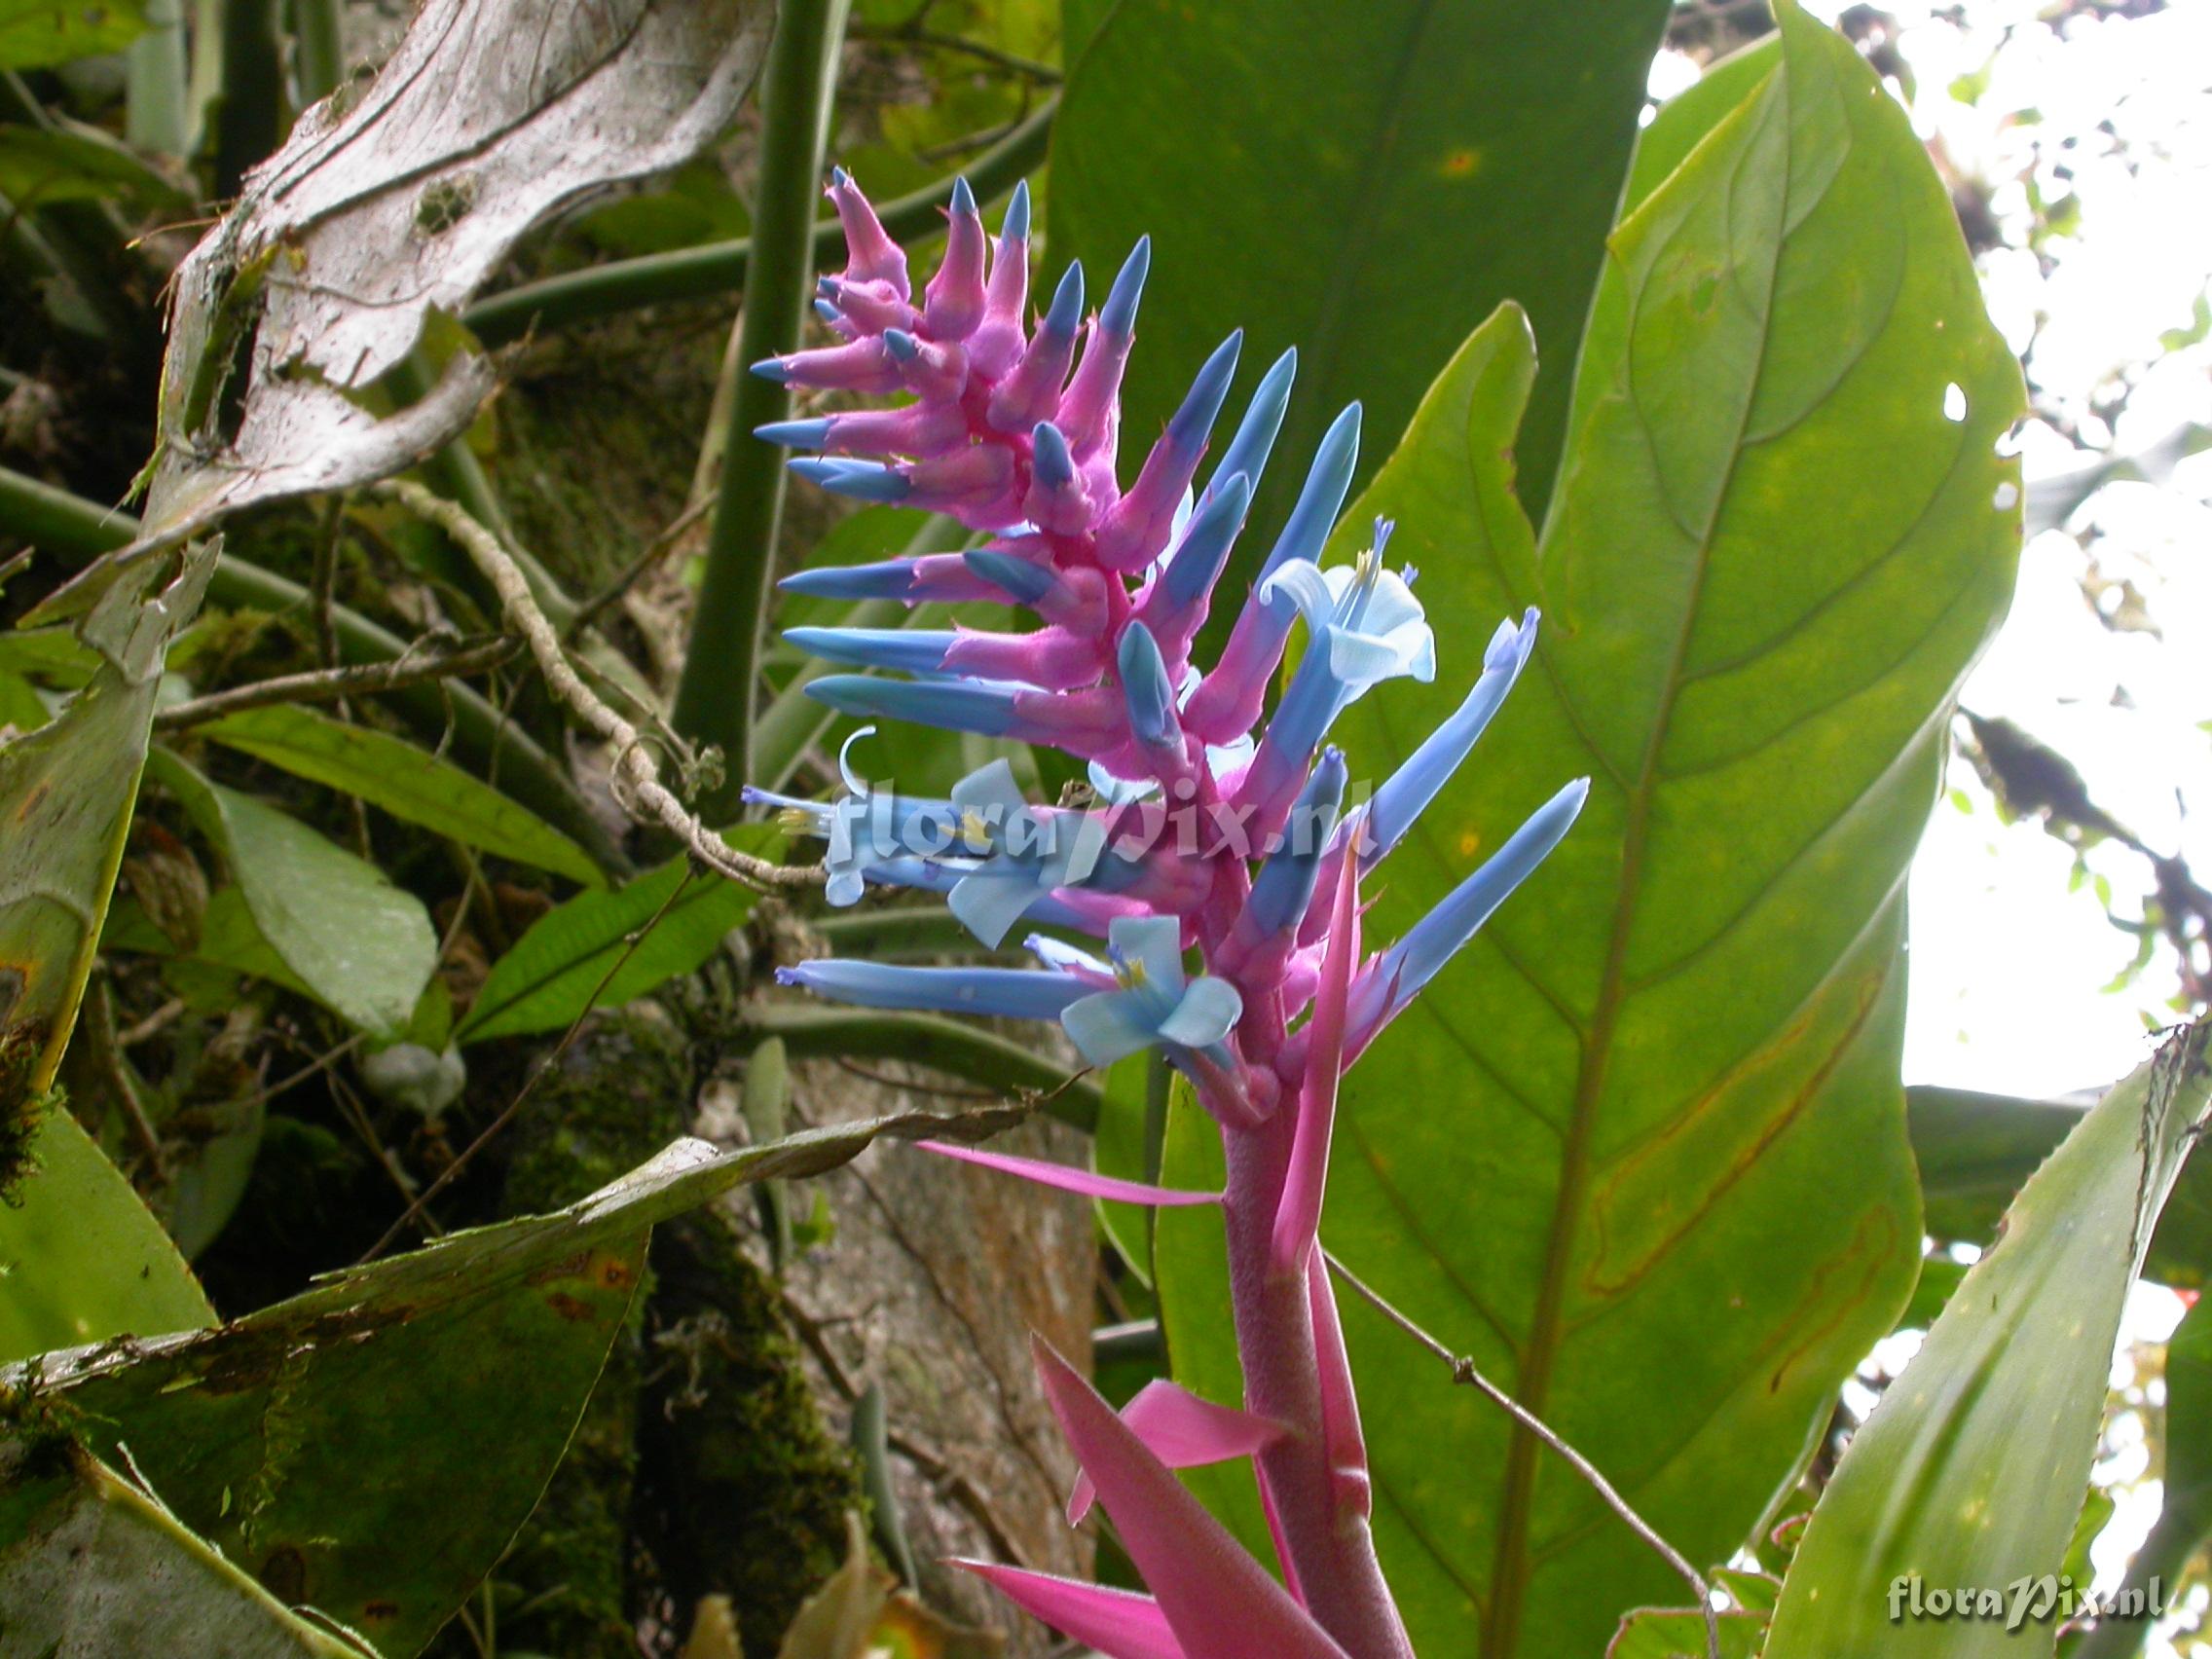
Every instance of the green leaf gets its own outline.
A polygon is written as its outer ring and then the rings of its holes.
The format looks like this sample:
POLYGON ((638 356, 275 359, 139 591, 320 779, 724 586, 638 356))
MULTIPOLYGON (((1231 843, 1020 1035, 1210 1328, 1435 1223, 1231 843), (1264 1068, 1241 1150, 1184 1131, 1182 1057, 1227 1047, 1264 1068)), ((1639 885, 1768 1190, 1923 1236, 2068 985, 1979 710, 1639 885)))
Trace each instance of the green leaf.
POLYGON ((213 1318, 203 1296, 150 1212, 71 1118, 46 1096, 92 963, 127 836, 166 648, 178 623, 194 611, 215 560, 212 550, 186 556, 175 578, 150 599, 136 582, 117 584, 85 617, 80 640, 98 665, 63 713, 38 730, 0 747, 0 1123, 11 1136, 28 1132, 28 1168, 0 1222, 0 1358, 133 1331, 148 1334, 204 1324, 213 1318))
MULTIPOLYGON (((2167 1342, 2164 1377, 2162 1503, 2158 1518, 2129 1566, 2119 1597, 2139 1592, 2147 1607, 2152 1581, 2157 1580, 2164 1603, 2171 1604, 2191 1561, 2212 1533, 2212 1306, 2200 1299, 2186 1314, 2167 1342)), ((2142 1651, 2152 1624, 2142 1619, 2111 1619, 2103 1621, 2069 1651, 2068 1659, 2132 1659, 2142 1651)))
MULTIPOLYGON (((1139 235, 1154 237, 1154 257, 1124 395, 1124 430, 1140 451, 1175 407, 1203 358, 1234 326, 1246 328, 1244 386, 1289 346, 1300 350, 1299 385, 1255 513, 1222 591, 1239 593, 1294 497, 1320 433, 1347 401, 1364 402, 1364 477, 1390 449, 1454 344, 1504 299, 1519 300, 1533 317, 1548 357, 1522 446, 1528 488, 1539 506, 1559 446, 1575 338, 1588 307, 1643 102, 1647 70, 1671 8, 1662 0, 1561 0, 1535 9, 1499 0, 1369 0, 1350 28, 1339 0, 1121 0, 1072 65, 1053 133, 1049 217, 1053 264, 1079 256, 1099 295, 1139 235)), ((1098 17, 1095 5, 1069 11, 1071 43, 1098 17)))
MULTIPOLYGON (((533 1508, 567 1442, 637 1287, 648 1228, 745 1182, 809 1176, 847 1161, 882 1134, 965 1136, 1008 1125, 1017 1115, 1001 1110, 948 1118, 926 1113, 858 1122, 725 1154, 699 1140, 681 1141, 622 1180, 556 1213, 485 1227, 330 1279, 289 1301, 159 1349, 100 1348, 0 1371, 0 1381, 69 1412, 101 1456, 124 1446, 173 1513, 262 1582, 369 1636, 387 1659, 415 1654, 498 1558, 533 1508)), ((96 1652, 172 1652, 125 1646, 96 1652)))
POLYGON ((118 583, 86 615, 74 647, 52 636, 36 636, 49 656, 90 655, 96 667, 61 716, 0 748, 0 821, 9 827, 0 846, 0 1118, 14 1115, 25 1097, 44 1091, 71 1029, 122 858, 166 646, 178 624, 194 612, 215 561, 212 549, 186 559, 181 573, 157 596, 148 600, 134 583, 118 583))
MULTIPOLYGON (((2002 1214, 2028 1178, 2076 1125, 2088 1108, 2064 1101, 2029 1100, 1931 1087, 1906 1089, 1911 1141, 1926 1198, 1926 1228, 1936 1238, 1985 1245, 1992 1240, 2002 1214)), ((2162 1212, 2145 1263, 2145 1274, 2168 1285, 2197 1289, 2212 1275, 2212 1162, 2186 1166, 2162 1212)))
POLYGON ((570 877, 589 887, 604 885, 604 876, 581 847, 505 794, 446 760, 400 738, 294 705, 276 705, 231 715, 199 727, 200 734, 299 776, 356 796, 397 818, 473 848, 570 877))
MULTIPOLYGON (((1106 1070, 1101 1087, 1100 1105, 1089 1151, 1094 1171, 1124 1180, 1146 1182, 1154 1179, 1150 1142, 1156 1079, 1163 1088, 1167 1073, 1155 1054, 1147 1052, 1127 1056, 1106 1070)), ((1151 1240, 1152 1210, 1146 1206, 1100 1199, 1094 1202, 1100 1225, 1133 1276, 1148 1287, 1152 1282, 1151 1240)))
POLYGON ((306 1623, 147 1495, 53 1430, 19 1422, 0 1429, 0 1650, 11 1656, 222 1655, 224 1659, 360 1659, 360 1649, 306 1623))
POLYGON ((42 129, 23 126, 0 126, 0 193, 18 210, 32 210, 64 202, 113 202, 134 208, 183 212, 193 205, 193 197, 122 143, 93 128, 42 129))
MULTIPOLYGON (((1641 1609, 1629 1615, 1605 1650, 1605 1659, 1707 1659, 1710 1650, 1703 1617, 1693 1610, 1641 1609)), ((1731 1612, 1718 1617, 1722 1659, 1753 1659, 1767 1623, 1763 1615, 1746 1612, 1731 1612)))
POLYGON ((145 0, 0 0, 0 68, 41 68, 118 51, 146 29, 145 0))
POLYGON ((1928 1588, 1998 1589, 2062 1568, 2094 1456, 2123 1303, 2157 1216, 2212 1099, 2211 1026, 2180 1032, 2089 1114, 2017 1197, 1999 1243, 1974 1267, 1916 1356, 1855 1436, 1811 1521, 1786 1581, 1767 1650, 1768 1659, 1830 1659, 1844 1652, 1968 1659, 2052 1650, 2049 1622, 2024 1641, 2001 1619, 1890 1618, 1892 1584, 1916 1572, 1928 1588))
MULTIPOLYGON (((695 971, 749 915, 759 895, 722 877, 693 872, 687 858, 681 856, 619 889, 580 894, 539 918, 496 965, 453 1036, 460 1044, 565 1028, 593 1007, 616 1007, 646 994, 668 979, 695 971), (631 937, 650 925, 631 949, 631 937)), ((754 826, 728 832, 729 844, 763 857, 775 857, 782 835, 771 826, 754 826)))
MULTIPOLYGON (((1571 437, 1540 545, 1511 495, 1515 427, 1534 377, 1528 332, 1510 313, 1480 329, 1449 368, 1335 545, 1342 558, 1386 514, 1443 637, 1438 683, 1378 688, 1337 729, 1362 775, 1380 779, 1458 702, 1494 618, 1543 608, 1539 655, 1475 756, 1382 870, 1370 937, 1398 938, 1567 778, 1592 773, 1591 801, 1563 847, 1346 1079, 1325 1236, 1337 1254, 1579 1448, 1691 1560, 1728 1559, 1825 1422, 1834 1387, 1903 1308, 1917 1271, 1921 1227, 1899 1088, 1903 876, 1936 790, 1950 697, 2009 596, 2017 534, 2017 472, 1993 450, 2022 403, 2017 372, 1987 319, 1946 196, 1899 109, 1846 42, 1786 8, 1782 63, 1618 229, 1582 356, 1571 437), (1944 415, 1954 382, 1967 419, 1944 415)), ((1419 1648, 1506 1656, 1599 1651, 1626 1607, 1674 1596, 1665 1568, 1566 1469, 1497 1414, 1441 1406, 1434 1378, 1372 1313, 1346 1310, 1377 1477, 1377 1533, 1419 1648)), ((1192 1219, 1161 1215, 1155 1257, 1171 1315, 1192 1272, 1192 1219)), ((1213 1344, 1202 1300, 1169 1326, 1179 1373, 1213 1344)))
POLYGON ((0 1363, 130 1334, 147 1337, 209 1326, 216 1316, 175 1245, 128 1182, 64 1108, 49 1105, 30 1151, 37 1171, 24 1182, 17 1200, 0 1208, 0 1363))
POLYGON ((394 1036, 406 1026, 436 963, 437 941, 421 900, 391 884, 383 872, 284 813, 249 795, 210 783, 167 750, 153 756, 153 773, 182 800, 198 827, 222 852, 260 937, 313 996, 356 1027, 374 1035, 394 1036))

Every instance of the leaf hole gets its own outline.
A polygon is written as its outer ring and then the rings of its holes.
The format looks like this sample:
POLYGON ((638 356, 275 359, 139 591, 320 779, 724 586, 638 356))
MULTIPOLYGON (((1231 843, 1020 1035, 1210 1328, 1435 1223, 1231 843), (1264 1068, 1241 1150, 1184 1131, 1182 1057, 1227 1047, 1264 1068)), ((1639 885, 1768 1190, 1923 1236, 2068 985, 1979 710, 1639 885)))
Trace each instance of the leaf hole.
POLYGON ((2017 487, 2009 480, 1999 484, 1993 497, 1993 506, 2000 511, 2009 511, 2018 503, 2020 497, 2017 487))
POLYGON ((1967 418, 1969 407, 1967 395, 1962 387, 1955 382, 1946 384, 1943 396, 1943 411, 1945 419, 1955 424, 1964 422, 1967 418))

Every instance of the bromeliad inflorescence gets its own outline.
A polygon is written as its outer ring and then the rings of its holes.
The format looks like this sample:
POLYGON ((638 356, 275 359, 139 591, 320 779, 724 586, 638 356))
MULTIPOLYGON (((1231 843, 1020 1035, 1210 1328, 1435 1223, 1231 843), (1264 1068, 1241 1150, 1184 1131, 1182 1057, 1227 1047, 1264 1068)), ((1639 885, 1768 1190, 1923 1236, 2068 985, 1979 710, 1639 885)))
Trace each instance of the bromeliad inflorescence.
POLYGON ((1053 1353, 1038 1356, 1049 1395, 1094 1489, 1152 1591, 1148 1598, 977 1564, 1011 1598, 1112 1659, 1397 1658, 1411 1653, 1368 1531, 1370 1489, 1351 1380, 1316 1235, 1340 1076, 1560 840, 1582 804, 1586 783, 1565 787, 1406 937, 1363 959, 1358 884, 1395 847, 1465 756, 1530 658, 1537 617, 1500 625, 1466 700, 1361 806, 1346 810, 1346 760, 1323 740, 1337 715, 1388 678, 1434 678, 1434 638, 1408 571, 1385 567, 1386 523, 1354 565, 1318 565, 1355 466, 1359 406, 1336 419, 1211 670, 1191 655, 1287 406, 1296 354, 1272 366, 1201 489, 1193 487, 1237 362, 1237 334, 1213 352, 1124 493, 1118 475, 1119 392, 1150 255, 1140 240, 1093 316, 1073 264, 1033 327, 1028 324, 1028 195, 1017 187, 993 250, 967 186, 955 190, 943 263, 917 299, 900 250, 847 173, 829 186, 850 248, 845 273, 822 279, 817 311, 841 343, 756 365, 797 387, 907 397, 907 402, 764 426, 761 437, 820 453, 792 466, 832 493, 944 512, 987 538, 974 550, 800 572, 785 587, 830 598, 1006 604, 1034 611, 1043 625, 1025 632, 795 628, 787 637, 816 655, 877 673, 824 675, 808 691, 839 711, 1051 746, 1089 762, 1095 802, 1059 809, 1026 803, 1001 759, 933 799, 869 788, 845 760, 846 795, 827 805, 751 791, 827 839, 830 902, 851 903, 870 882, 941 891, 961 923, 994 947, 1021 921, 1103 940, 1102 954, 1032 935, 1036 971, 806 961, 782 976, 826 997, 875 1006, 1055 1020, 1094 1066, 1155 1049, 1185 1075, 1223 1133, 1229 1178, 1221 1195, 1165 1192, 989 1153, 939 1149, 1075 1191, 1155 1202, 1220 1202, 1225 1214, 1246 1396, 1239 1410, 1157 1382, 1118 1417, 1053 1353), (1252 1456, 1283 1571, 1279 1583, 1189 1495, 1169 1467, 1252 1456), (1258 731, 1266 694, 1301 618, 1307 641, 1272 716, 1258 731))

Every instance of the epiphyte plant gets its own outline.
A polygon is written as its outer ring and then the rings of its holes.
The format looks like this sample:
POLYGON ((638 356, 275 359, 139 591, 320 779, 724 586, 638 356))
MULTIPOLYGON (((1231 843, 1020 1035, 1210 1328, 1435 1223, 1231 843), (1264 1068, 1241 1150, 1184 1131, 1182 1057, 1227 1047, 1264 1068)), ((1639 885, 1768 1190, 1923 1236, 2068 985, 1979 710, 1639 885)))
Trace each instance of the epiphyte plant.
POLYGON ((1025 632, 793 627, 786 637, 812 654, 872 673, 823 675, 807 690, 837 711, 1052 747, 1089 763, 1093 795, 1059 807, 1030 805, 1003 758, 968 775, 941 800, 868 786, 846 764, 847 794, 830 804, 749 791, 828 841, 829 899, 849 904, 871 883, 937 891, 979 940, 996 947, 1019 921, 1105 940, 1103 955, 1033 933, 1036 970, 804 961, 780 977, 846 1003, 1056 1021, 1092 1066, 1155 1049, 1184 1076, 1222 1134, 1228 1178, 1221 1194, 1171 1192, 991 1153, 938 1149, 1073 1191, 1158 1203, 1219 1202, 1224 1212, 1245 1397, 1239 1410, 1157 1382, 1118 1416, 1055 1354, 1038 1353, 1047 1392, 1086 1474, 1070 1513, 1102 1501, 1152 1593, 1144 1597, 981 1564, 973 1567, 1032 1612, 1115 1659, 1236 1659, 1247 1654, 1390 1659, 1412 1652, 1370 1536, 1371 1492, 1353 1387, 1317 1233, 1340 1078, 1568 830, 1588 785, 1568 783, 1395 944, 1363 956, 1360 890, 1465 756, 1530 659, 1537 614, 1499 625, 1466 698, 1364 802, 1347 806, 1348 761, 1324 740, 1337 715, 1389 678, 1433 679, 1436 643, 1408 571, 1386 568, 1387 523, 1354 564, 1319 564, 1355 467, 1360 409, 1352 404, 1328 428, 1290 514, 1210 669, 1191 656, 1288 404, 1296 353, 1272 364, 1202 487, 1193 489, 1237 363, 1239 334, 1212 352, 1125 492, 1118 476, 1119 395, 1151 252, 1140 240, 1093 315, 1076 264, 1030 324, 1027 189, 1014 190, 994 248, 966 185, 954 192, 943 262, 921 293, 857 183, 840 169, 828 187, 849 245, 844 273, 822 279, 816 311, 839 341, 756 366, 796 387, 907 400, 771 424, 759 436, 815 453, 792 467, 836 495, 941 511, 986 538, 972 550, 797 572, 784 587, 830 599, 1005 604, 1034 611, 1043 625, 1025 632), (1251 1456, 1282 1571, 1279 1584, 1168 1471, 1251 1456), (1305 643, 1268 718, 1263 708, 1301 619, 1305 643))

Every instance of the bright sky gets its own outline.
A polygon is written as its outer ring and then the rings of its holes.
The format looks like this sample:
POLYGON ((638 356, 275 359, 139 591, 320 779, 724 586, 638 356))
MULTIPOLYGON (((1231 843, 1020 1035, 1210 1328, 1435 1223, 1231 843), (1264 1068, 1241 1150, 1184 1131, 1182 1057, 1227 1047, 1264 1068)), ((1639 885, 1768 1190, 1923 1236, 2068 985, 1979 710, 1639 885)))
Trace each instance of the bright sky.
MULTIPOLYGON (((2075 192, 2082 207, 2075 235, 1987 255, 1982 268, 1992 313, 2015 351, 2030 351, 2046 408, 2120 455, 2143 449, 2189 421, 2212 425, 2212 344, 2163 351, 2160 333, 2187 327, 2212 273, 2212 0, 2183 0, 2149 18, 2074 18, 2056 31, 2039 19, 2046 0, 1969 0, 1960 8, 1892 2, 1900 52, 1915 75, 1914 122, 1958 171, 1996 187, 1992 206, 2009 242, 2024 243, 2033 188, 2047 203, 2075 192), (2120 386, 2133 386, 2115 433, 2098 415, 2120 386)), ((2040 535, 2027 547, 2012 616, 1965 688, 1966 707, 2020 724, 2075 761, 2098 803, 2160 852, 2182 851, 2202 881, 2212 874, 2212 454, 2184 462, 2164 486, 2111 485, 2069 523, 2074 532, 2098 531, 2089 550, 2062 531, 2040 535), (2139 590, 2164 639, 2107 627, 2083 593, 2089 572, 2139 590)), ((2003 825, 1971 764, 1954 758, 1950 781, 1961 804, 1939 807, 1913 872, 1911 994, 1905 1078, 2028 1095, 2102 1088, 2148 1054, 2148 1028, 2169 1022, 2178 982, 2165 951, 2131 985, 2107 989, 2136 955, 2135 938, 2112 927, 2091 884, 2071 886, 2072 855, 2035 824, 2003 825)), ((2033 501, 2035 482, 2093 461, 2049 425, 2032 421, 2018 437, 2033 501)), ((2134 918, 2152 878, 2142 858, 2109 844, 2088 854, 2088 872, 2108 878, 2119 912, 2134 918)), ((1695 75, 1684 61, 1661 59, 1652 88, 1670 93, 1695 75)), ((1842 5, 1812 0, 1811 10, 1833 20, 1842 5)))

